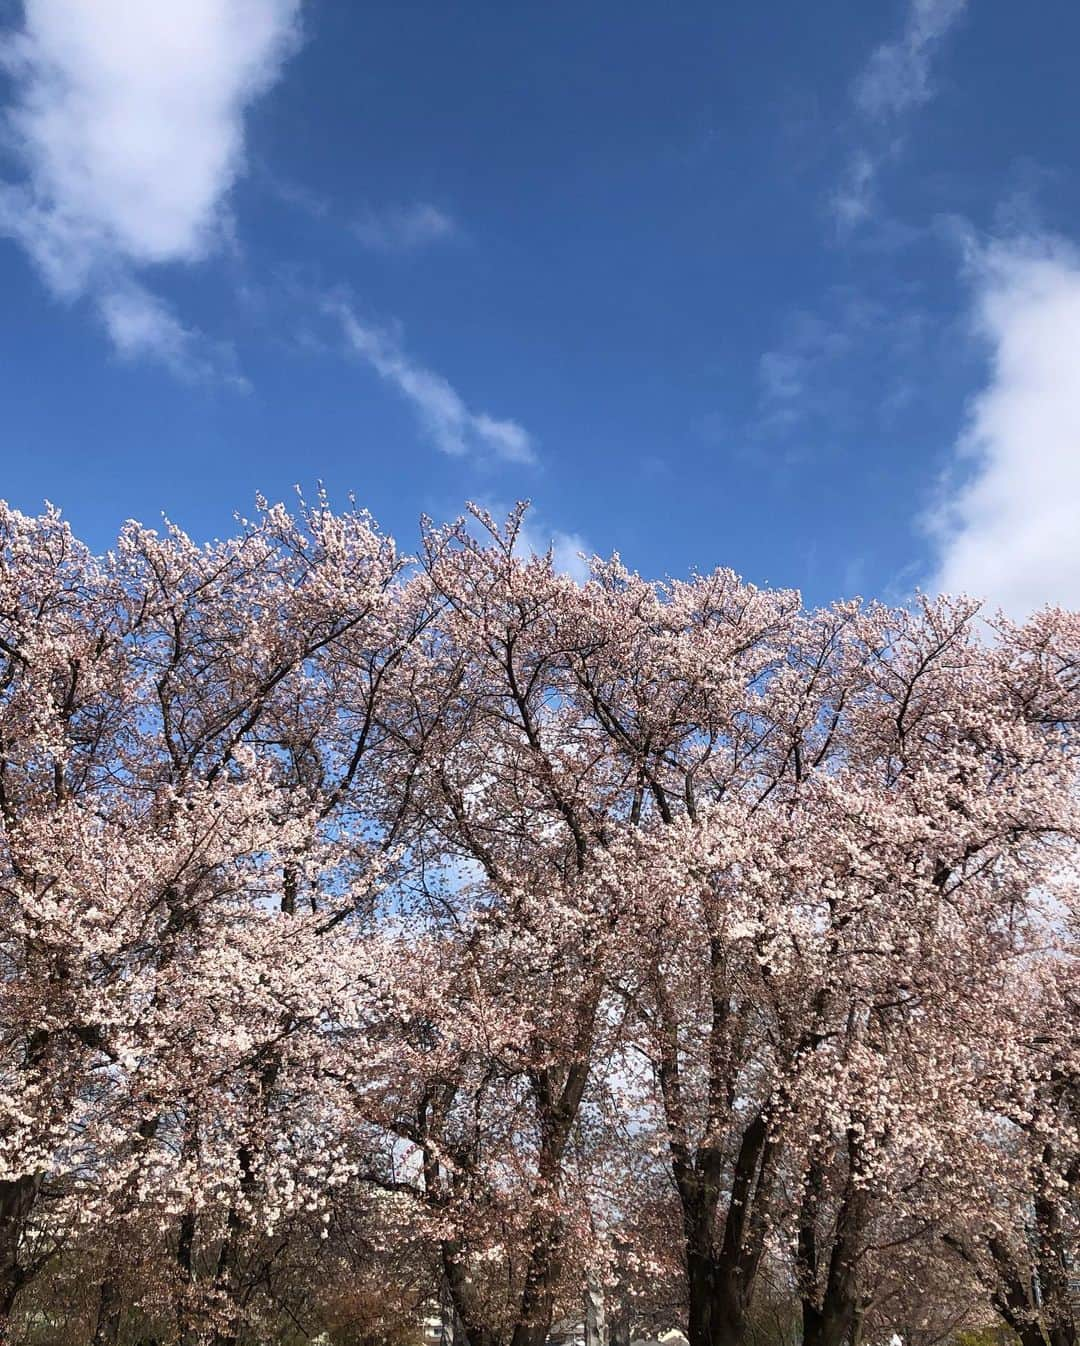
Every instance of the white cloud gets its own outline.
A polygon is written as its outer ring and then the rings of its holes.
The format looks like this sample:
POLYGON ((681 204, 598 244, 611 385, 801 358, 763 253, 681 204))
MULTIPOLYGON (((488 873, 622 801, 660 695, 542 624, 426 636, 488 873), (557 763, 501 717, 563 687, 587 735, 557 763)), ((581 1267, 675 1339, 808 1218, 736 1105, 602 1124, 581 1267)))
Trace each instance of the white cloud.
POLYGON ((758 412, 751 436, 744 443, 744 448, 766 453, 769 465, 782 469, 807 459, 855 434, 894 433, 896 422, 913 399, 913 370, 920 370, 931 355, 932 334, 925 313, 911 302, 911 295, 904 284, 893 284, 875 297, 852 285, 834 286, 825 292, 816 309, 793 309, 781 320, 773 346, 759 356, 757 370, 758 412))
POLYGON ((957 468, 967 472, 966 481, 947 487, 930 522, 939 550, 937 567, 928 587, 949 592, 969 591, 1019 617, 1048 602, 1080 609, 1080 267, 1080 255, 1060 239, 1030 237, 971 249, 969 260, 974 284, 973 325, 990 352, 989 379, 970 405, 967 425, 957 446, 957 468))
POLYGON ((163 365, 180 379, 197 382, 221 378, 239 388, 247 388, 246 381, 236 372, 234 352, 226 345, 211 345, 197 332, 184 326, 159 298, 134 281, 127 280, 99 293, 96 299, 99 314, 117 352, 124 359, 148 358, 163 365))
POLYGON ((541 556, 551 552, 553 565, 556 571, 566 575, 580 585, 588 581, 590 570, 589 557, 593 554, 581 534, 554 530, 549 533, 537 522, 527 518, 519 534, 519 550, 527 554, 541 556))
POLYGON ((514 420, 494 418, 485 412, 473 412, 447 379, 410 358, 392 333, 360 321, 348 305, 333 301, 327 308, 340 320, 349 349, 363 359, 410 403, 424 430, 441 451, 452 456, 480 455, 489 454, 511 462, 534 463, 536 458, 531 438, 525 429, 514 420))
MULTIPOLYGON (((4 137, 22 171, 19 180, 0 184, 0 229, 23 245, 53 293, 70 298, 91 292, 107 297, 120 278, 154 264, 198 261, 220 244, 227 231, 226 196, 243 166, 244 110, 274 80, 297 34, 298 0, 24 0, 22 28, 8 36, 4 65, 12 81, 13 99, 4 117, 4 137)), ((130 325, 108 320, 110 331, 130 331, 130 325)), ((103 311, 116 306, 101 298, 103 311)))
POLYGON ((835 313, 828 318, 806 310, 795 310, 786 317, 780 343, 760 356, 758 367, 760 402, 764 426, 781 429, 802 420, 812 411, 820 408, 821 398, 828 395, 823 385, 827 371, 852 350, 854 332, 869 325, 871 316, 856 296, 843 295, 835 313))
POLYGON ((842 180, 830 199, 830 208, 840 235, 847 235, 874 215, 876 181, 882 161, 900 151, 903 139, 897 135, 896 126, 903 116, 932 99, 934 91, 931 80, 932 63, 939 47, 966 10, 968 0, 909 0, 901 33, 897 38, 877 46, 853 84, 852 99, 861 118, 863 133, 873 144, 860 146, 851 155, 842 180))
POLYGON ((450 215, 428 203, 418 203, 405 207, 395 207, 380 211, 368 210, 353 223, 353 231, 364 245, 378 251, 393 253, 404 253, 417 251, 436 243, 450 240, 458 234, 457 225, 450 215))
POLYGON ((483 540, 489 529, 503 536, 502 521, 516 520, 517 530, 513 542, 513 554, 520 558, 545 556, 550 552, 555 571, 566 575, 580 585, 588 580, 590 573, 590 559, 595 552, 580 534, 549 528, 529 501, 520 501, 513 507, 502 501, 489 498, 468 506, 474 521, 481 526, 475 530, 483 540))
POLYGON ((873 213, 877 168, 877 161, 867 152, 861 149, 852 156, 844 179, 832 196, 830 206, 840 232, 849 232, 869 218, 873 213))
POLYGON ((926 102, 932 97, 930 70, 935 50, 963 14, 968 0, 910 0, 903 30, 898 39, 882 44, 874 51, 866 67, 855 82, 854 97, 856 104, 866 115, 877 118, 894 116, 926 102))

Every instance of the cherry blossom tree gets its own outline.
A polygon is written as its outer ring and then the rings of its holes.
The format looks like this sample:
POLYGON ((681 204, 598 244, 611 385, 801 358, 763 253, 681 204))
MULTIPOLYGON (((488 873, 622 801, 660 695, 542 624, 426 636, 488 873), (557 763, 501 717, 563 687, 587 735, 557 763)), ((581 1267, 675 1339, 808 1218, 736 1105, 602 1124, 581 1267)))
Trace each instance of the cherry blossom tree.
MULTIPOLYGON (((1074 851, 1076 763, 1071 731, 1076 711, 1074 625, 1004 628, 993 646, 974 628, 975 605, 943 602, 909 612, 843 607, 792 625, 784 658, 755 680, 756 761, 729 729, 743 778, 725 769, 726 736, 716 735, 691 791, 668 787, 657 813, 675 820, 678 800, 689 799, 683 828, 658 826, 650 837, 653 855, 640 869, 645 918, 662 893, 638 1014, 664 1105, 675 1183, 683 1202, 692 1341, 739 1340, 770 1232, 794 1224, 806 1339, 848 1339, 865 1296, 882 1207, 899 1230, 899 1194, 932 1158, 942 1133, 925 1126, 929 1103, 972 1088, 965 1064, 988 1027, 968 1013, 992 988, 996 968, 1023 949, 1023 917, 1033 891, 1074 851), (804 1175, 801 1211, 776 1204, 778 1178, 793 1166, 804 1175), (1054 630, 1062 650, 1047 660, 1044 642, 1054 630), (719 764, 721 789, 709 796, 708 776, 719 764)), ((661 791, 674 773, 668 760, 649 772, 661 791)))
POLYGON ((1027 1346, 1075 1346, 1080 1328, 1077 1278, 1080 1273, 1080 1125, 1077 1048, 1080 1018, 1075 947, 1004 985, 994 1039, 978 1053, 975 1125, 955 1148, 963 1161, 942 1177, 942 1187, 955 1204, 941 1235, 944 1243, 983 1286, 994 1310, 1027 1346))
POLYGON ((946 1332, 984 1302, 1031 1346, 1075 1346, 1078 1159, 1076 961, 1080 619, 1052 609, 1018 626, 960 599, 804 608, 796 592, 756 589, 725 569, 659 585, 598 557, 581 584, 523 550, 523 511, 423 527, 417 558, 403 557, 363 511, 334 512, 323 497, 293 513, 265 504, 221 543, 128 524, 108 556, 92 556, 57 515, 0 511, 0 1339, 26 1304, 70 1303, 85 1338, 235 1345, 356 1315, 386 1334, 440 1299, 463 1346, 542 1346, 553 1322, 608 1286, 612 1330, 683 1314, 692 1346, 739 1346, 788 1293, 808 1346, 853 1346, 914 1320, 920 1284, 956 1284, 925 1333, 946 1332), (394 1297, 373 1307, 370 1287, 395 1276, 394 1297))
MULTIPOLYGON (((348 927, 369 908, 380 881, 379 847, 359 834, 327 847, 341 802, 357 807, 360 759, 375 739, 366 726, 364 700, 401 638, 384 610, 399 567, 394 553, 360 514, 337 519, 320 507, 299 525, 279 510, 268 510, 235 541, 199 549, 174 529, 163 538, 131 526, 107 563, 90 558, 53 513, 37 521, 6 513, 3 807, 4 812, 7 994, 17 996, 3 1020, 18 1030, 8 1041, 9 1106, 4 1121, 3 1257, 5 1309, 50 1244, 33 1220, 43 1183, 53 1189, 49 1230, 58 1228, 56 1200, 65 1200, 87 1218, 91 1195, 129 1212, 153 1197, 178 1218, 177 1263, 191 1277, 199 1206, 210 1192, 227 1207, 217 1280, 228 1280, 235 1235, 255 1179, 252 1133, 266 1128, 261 1105, 287 1052, 292 1066, 312 1059, 292 1038, 321 1039, 326 1016, 348 1025, 359 984, 380 995, 364 940, 348 927), (297 781, 297 762, 327 710, 322 680, 340 677, 340 668, 317 669, 317 658, 334 643, 354 678, 346 696, 335 690, 327 727, 334 736, 359 715, 361 736, 343 760, 338 737, 324 743, 329 780, 297 781), (306 917, 295 910, 304 883, 318 893, 306 917)), ((305 1148, 326 1157, 308 1117, 275 1136, 275 1166, 260 1171, 262 1219, 296 1196, 294 1176, 305 1148)), ((292 1107, 303 1114, 304 1081, 291 1086, 292 1107)))

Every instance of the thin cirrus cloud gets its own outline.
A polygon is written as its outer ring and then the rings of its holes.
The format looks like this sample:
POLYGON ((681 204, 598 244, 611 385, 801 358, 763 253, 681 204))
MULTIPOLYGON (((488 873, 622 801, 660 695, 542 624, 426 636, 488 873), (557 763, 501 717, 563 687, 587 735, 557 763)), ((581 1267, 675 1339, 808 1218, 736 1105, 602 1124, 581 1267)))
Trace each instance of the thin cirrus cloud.
POLYGON ((1080 382, 1075 375, 1080 355, 1080 255, 1068 242, 1048 236, 1030 236, 968 247, 968 265, 974 288, 973 327, 989 354, 989 378, 970 404, 966 426, 958 442, 952 482, 945 485, 928 522, 937 549, 936 566, 927 586, 937 591, 973 593, 1019 619, 1048 602, 1072 608, 1080 607, 1080 382))
MULTIPOLYGON (((519 502, 518 509, 524 504, 528 509, 520 516, 512 553, 521 559, 550 556, 553 569, 581 586, 587 582, 591 573, 591 559, 595 552, 580 533, 552 528, 530 502, 519 502)), ((515 511, 506 502, 489 498, 468 507, 476 519, 485 519, 491 527, 499 528, 500 521, 510 518, 515 511)))
POLYGON ((833 193, 830 202, 831 209, 840 233, 849 233, 863 223, 873 214, 876 190, 877 162, 871 154, 861 148, 851 156, 841 182, 833 193))
POLYGON ((284 202, 312 218, 325 220, 345 228, 367 249, 384 254, 410 254, 460 239, 462 232, 456 219, 445 210, 429 202, 417 201, 406 205, 394 204, 379 207, 367 206, 350 217, 342 217, 330 199, 302 183, 282 177, 263 168, 264 183, 284 202))
POLYGON ((326 304, 327 309, 340 323, 348 350, 363 360, 408 402, 426 435, 440 451, 453 457, 488 456, 515 463, 531 464, 537 460, 531 435, 514 420, 496 418, 484 412, 473 411, 445 377, 427 368, 409 356, 393 333, 359 319, 350 306, 338 300, 326 304))
POLYGON ((786 428, 803 420, 812 403, 821 393, 821 375, 852 348, 852 330, 862 322, 849 299, 840 315, 828 320, 820 314, 800 309, 788 315, 781 341, 773 348, 763 353, 758 363, 759 403, 762 426, 775 429, 786 428))
POLYGON ((968 0, 911 0, 906 14, 904 28, 899 37, 876 48, 854 86, 853 95, 857 108, 869 117, 880 118, 898 115, 929 101, 933 93, 930 77, 933 58, 939 45, 962 16, 968 0))
POLYGON ((119 354, 156 358, 183 376, 197 377, 209 371, 220 349, 183 325, 134 275, 158 264, 199 262, 221 246, 228 234, 227 195, 243 168, 245 110, 275 81, 296 41, 300 0, 185 0, 184 4, 123 0, 24 0, 22 27, 8 35, 4 66, 12 81, 12 100, 3 118, 4 136, 22 171, 16 181, 0 182, 0 230, 22 245, 53 294, 68 299, 90 295, 119 354))
POLYGON ((553 566, 556 572, 567 576, 579 585, 584 584, 590 577, 592 549, 580 533, 544 528, 542 521, 527 516, 518 535, 518 554, 532 556, 542 556, 550 554, 553 566))
POLYGON ((900 35, 876 47, 852 86, 852 99, 860 120, 862 131, 868 142, 854 151, 829 202, 836 225, 841 234, 849 233, 875 214, 878 169, 885 158, 898 152, 902 142, 897 131, 904 117, 933 98, 932 66, 940 46, 963 16, 969 0, 909 0, 900 35))
POLYGON ((459 233, 457 224, 449 214, 429 203, 419 202, 405 207, 392 207, 379 210, 368 209, 353 221, 352 228, 354 234, 365 247, 384 253, 413 253, 437 244, 453 240, 459 233))
POLYGON ((774 346, 762 354, 758 363, 758 430, 788 435, 796 429, 804 448, 808 435, 830 435, 850 424, 887 423, 907 399, 909 386, 905 372, 913 355, 921 349, 925 338, 926 315, 905 303, 902 293, 890 295, 890 302, 872 299, 853 286, 837 286, 827 291, 815 309, 794 309, 786 315, 774 346), (889 370, 883 382, 880 369, 889 370))
POLYGON ((133 359, 150 354, 179 379, 194 382, 218 379, 246 391, 249 385, 237 369, 235 353, 227 343, 213 343, 196 331, 184 325, 161 299, 135 280, 129 278, 114 282, 97 296, 97 304, 101 319, 116 351, 122 358, 133 359))

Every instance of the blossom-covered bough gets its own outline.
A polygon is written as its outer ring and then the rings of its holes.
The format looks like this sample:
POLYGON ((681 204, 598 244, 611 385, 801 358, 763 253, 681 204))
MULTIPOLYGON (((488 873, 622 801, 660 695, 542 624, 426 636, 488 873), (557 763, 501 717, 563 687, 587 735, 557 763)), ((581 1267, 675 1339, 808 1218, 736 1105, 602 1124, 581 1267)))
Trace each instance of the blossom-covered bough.
POLYGON ((26 1338, 44 1321, 67 1342, 299 1341, 325 1330, 403 1342, 435 1303, 459 1346, 541 1346, 553 1322, 604 1287, 610 1333, 682 1323, 693 1346, 737 1346, 785 1303, 808 1346, 941 1334, 996 1314, 1030 1346, 1076 1346, 1080 1232, 1080 1003, 1076 964, 1080 617, 1051 609, 1018 626, 957 598, 806 610, 795 592, 756 589, 725 570, 659 586, 600 558, 581 585, 521 549, 521 510, 501 525, 479 511, 447 528, 425 523, 416 558, 403 557, 362 511, 335 513, 323 498, 293 514, 266 504, 228 540, 200 547, 178 530, 127 526, 111 554, 92 556, 56 513, 0 512, 0 1340, 26 1338))

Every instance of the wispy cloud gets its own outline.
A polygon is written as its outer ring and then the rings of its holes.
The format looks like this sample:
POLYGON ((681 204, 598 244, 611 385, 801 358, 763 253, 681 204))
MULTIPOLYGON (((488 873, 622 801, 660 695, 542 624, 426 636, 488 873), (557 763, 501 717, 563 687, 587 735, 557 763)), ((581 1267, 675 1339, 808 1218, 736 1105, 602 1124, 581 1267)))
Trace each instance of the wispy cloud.
POLYGON ((407 255, 461 239, 462 231, 457 220, 447 211, 429 202, 418 201, 408 204, 368 206, 350 216, 341 213, 326 196, 293 179, 284 178, 262 165, 259 176, 261 180, 279 199, 312 218, 323 220, 352 234, 365 248, 387 255, 407 255))
POLYGON ((387 208, 380 210, 368 209, 353 222, 353 231, 362 244, 374 250, 387 253, 411 253, 454 238, 458 233, 457 224, 451 216, 430 203, 415 203, 408 206, 387 208))
POLYGON ((101 291, 97 297, 99 313, 115 349, 122 358, 130 360, 145 358, 161 364, 179 379, 188 382, 223 381, 245 391, 249 386, 237 370, 235 353, 228 343, 210 343, 199 333, 185 326, 158 297, 133 280, 127 279, 101 291))
MULTIPOLYGON (((184 5, 122 0, 24 0, 22 27, 7 36, 3 63, 12 82, 13 98, 3 117, 4 135, 21 171, 15 180, 0 183, 0 230, 21 243, 53 294, 66 298, 92 296, 123 353, 134 353, 129 337, 134 329, 149 330, 145 303, 139 324, 117 319, 117 312, 131 313, 132 274, 156 264, 200 261, 228 237, 227 193, 243 168, 244 110, 276 79, 296 37, 300 0, 185 0, 184 5)), ((186 330, 156 300, 157 330, 186 330)), ((171 339, 135 343, 149 356, 176 349, 171 339)), ((187 331, 189 349, 198 335, 187 331)))
POLYGON ((929 523, 938 551, 937 564, 927 586, 948 592, 969 591, 1019 617, 1048 602, 1080 608, 1080 382, 1075 375, 1080 356, 1080 254, 1065 241, 1042 234, 979 245, 969 242, 967 260, 973 287, 972 329, 989 350, 989 380, 970 405, 967 425, 957 446, 951 482, 946 483, 929 523))
POLYGON ((930 77, 933 58, 939 45, 958 21, 966 8, 967 0, 910 0, 902 33, 895 40, 884 43, 875 50, 855 83, 853 95, 857 107, 870 118, 894 117, 929 101, 933 93, 930 77))
MULTIPOLYGON (((580 585, 588 580, 590 573, 590 559, 594 554, 594 550, 580 533, 553 528, 530 501, 518 502, 517 510, 524 504, 528 508, 520 520, 513 551, 515 555, 522 558, 545 556, 550 553, 554 569, 559 573, 566 575, 580 585)), ((477 509, 496 527, 515 512, 507 502, 488 498, 475 503, 477 509)))
POLYGON ((328 310, 339 320, 349 350, 367 363, 411 405, 422 428, 438 449, 451 456, 491 456, 515 463, 535 463, 536 455, 531 436, 517 421, 495 418, 485 412, 473 411, 446 378, 420 364, 407 354, 395 334, 372 324, 361 321, 348 304, 335 300, 327 304, 328 310))
POLYGON ((877 312, 851 292, 833 294, 823 312, 800 309, 787 314, 777 345, 761 355, 758 363, 759 405, 763 426, 774 430, 805 422, 808 416, 833 403, 829 371, 851 351, 857 334, 868 330, 876 322, 877 312))
POLYGON ((764 452, 769 466, 782 470, 842 443, 856 431, 867 437, 892 434, 913 398, 913 385, 925 369, 937 339, 924 314, 900 285, 892 286, 887 297, 872 300, 854 286, 833 286, 814 309, 795 308, 784 317, 772 346, 759 357, 757 369, 757 415, 751 436, 744 441, 744 448, 759 457, 764 452))
POLYGON ((877 164, 874 158, 865 150, 858 150, 850 159, 844 177, 832 196, 830 202, 833 215, 840 231, 845 234, 855 229, 872 215, 875 203, 877 164))
POLYGON ((904 117, 933 98, 932 68, 938 49, 965 12, 969 0, 908 0, 903 26, 897 37, 878 46, 854 81, 852 95, 864 142, 851 154, 840 182, 830 198, 830 207, 839 234, 848 235, 874 215, 878 175, 886 158, 899 152, 902 144, 902 126, 904 117))
POLYGON ((544 528, 541 522, 527 519, 519 536, 520 548, 529 554, 540 556, 551 553, 553 566, 557 572, 564 574, 579 584, 584 584, 589 577, 592 551, 581 534, 574 532, 565 532, 557 529, 549 531, 544 528))
POLYGON ((783 343, 761 355, 758 370, 761 395, 764 406, 779 419, 786 420, 794 416, 810 390, 816 372, 850 347, 850 338, 846 332, 827 323, 816 314, 801 311, 789 316, 783 343))

